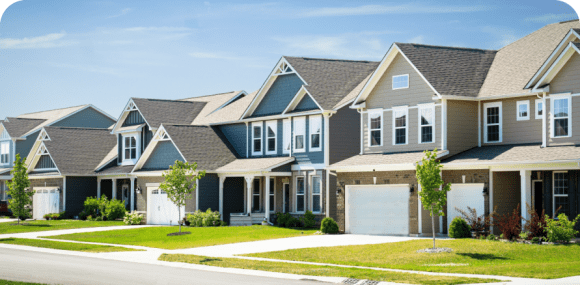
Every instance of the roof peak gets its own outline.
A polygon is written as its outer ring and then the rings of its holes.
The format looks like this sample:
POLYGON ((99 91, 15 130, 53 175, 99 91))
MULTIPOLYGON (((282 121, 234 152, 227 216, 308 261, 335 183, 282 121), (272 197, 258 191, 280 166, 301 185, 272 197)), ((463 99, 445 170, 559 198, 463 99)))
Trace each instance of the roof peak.
POLYGON ((328 61, 347 62, 351 62, 370 63, 374 63, 379 61, 358 60, 339 59, 321 58, 304 57, 294 56, 283 56, 283 58, 295 58, 307 60, 315 60, 328 61))
POLYGON ((94 130, 105 131, 110 132, 110 130, 105 128, 98 128, 80 127, 73 127, 55 126, 46 126, 42 128, 49 129, 66 129, 83 130, 94 130))
MULTIPOLYGON (((85 106, 89 106, 91 104, 82 104, 84 105, 80 105, 68 107, 59 108, 48 110, 34 112, 21 114, 19 116, 35 114, 40 113, 50 112, 51 111, 62 110, 74 108, 85 106)), ((17 117, 15 118, 20 118, 18 117, 17 117)))
POLYGON ((131 97, 130 99, 144 100, 153 101, 171 102, 182 103, 198 103, 196 102, 188 101, 184 101, 177 99, 178 100, 168 99, 163 99, 149 98, 145 98, 131 97))
POLYGON ((448 49, 465 50, 481 51, 492 52, 497 52, 497 50, 485 49, 476 48, 462 47, 448 46, 436 45, 432 45, 413 43, 408 43, 396 42, 393 44, 400 45, 412 45, 425 47, 440 48, 448 49))
POLYGON ((189 97, 181 99, 177 99, 181 101, 182 100, 192 99, 199 98, 214 96, 227 94, 230 93, 240 93, 244 91, 242 90, 236 90, 232 91, 213 94, 197 96, 189 97))

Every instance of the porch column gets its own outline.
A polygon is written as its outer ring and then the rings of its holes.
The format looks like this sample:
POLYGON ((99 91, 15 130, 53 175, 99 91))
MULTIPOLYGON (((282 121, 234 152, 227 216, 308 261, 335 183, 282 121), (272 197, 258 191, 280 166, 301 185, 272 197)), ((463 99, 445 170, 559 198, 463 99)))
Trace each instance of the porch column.
POLYGON ((521 214, 522 218, 527 220, 529 218, 528 216, 527 205, 531 205, 531 171, 529 170, 520 170, 521 182, 521 203, 520 201, 521 214))
POLYGON ((135 207, 134 198, 135 200, 135 186, 134 188, 135 181, 135 177, 131 177, 130 180, 130 193, 131 197, 130 202, 130 211, 133 212, 135 207))
POLYGON ((97 178, 97 198, 99 198, 100 200, 101 194, 101 179, 99 178, 97 178))
POLYGON ((247 213, 249 214, 251 213, 252 205, 252 191, 254 176, 247 176, 245 177, 246 183, 246 197, 247 213))
POLYGON ((225 176, 219 176, 219 211, 222 222, 224 218, 223 215, 223 185, 226 178, 225 176))
POLYGON ((270 206, 269 202, 270 192, 270 175, 266 175, 265 178, 265 190, 264 192, 266 193, 264 201, 265 201, 265 217, 267 221, 270 221, 270 206))
POLYGON ((117 199, 117 182, 116 184, 117 179, 115 178, 113 178, 112 181, 112 199, 117 199))

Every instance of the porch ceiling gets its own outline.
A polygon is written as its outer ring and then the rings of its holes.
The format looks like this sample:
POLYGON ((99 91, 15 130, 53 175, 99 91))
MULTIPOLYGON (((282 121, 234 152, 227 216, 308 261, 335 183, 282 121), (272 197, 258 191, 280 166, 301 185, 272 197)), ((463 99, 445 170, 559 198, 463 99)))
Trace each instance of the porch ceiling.
POLYGON ((294 161, 296 159, 293 157, 272 157, 270 158, 264 158, 242 159, 237 159, 217 169, 216 168, 216 172, 247 172, 266 171, 270 171, 274 168, 281 166, 294 161))
MULTIPOLYGON (((415 152, 389 153, 368 154, 357 155, 328 166, 330 170, 340 170, 347 171, 345 170, 360 171, 372 171, 374 168, 378 170, 386 167, 393 166, 400 167, 405 165, 414 169, 414 164, 419 161, 424 157, 424 153, 420 151, 415 152)), ((438 157, 445 155, 449 152, 447 151, 438 151, 438 157)))

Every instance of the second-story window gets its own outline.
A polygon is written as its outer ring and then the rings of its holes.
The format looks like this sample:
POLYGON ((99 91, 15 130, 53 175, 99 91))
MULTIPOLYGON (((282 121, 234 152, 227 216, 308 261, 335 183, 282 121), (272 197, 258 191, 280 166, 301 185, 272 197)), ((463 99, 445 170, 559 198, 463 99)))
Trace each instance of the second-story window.
POLYGON ((432 103, 427 105, 423 105, 419 106, 419 143, 433 143, 435 139, 434 138, 434 131, 435 111, 435 107, 432 103))
POLYGON ((124 137, 124 159, 122 160, 133 160, 137 159, 137 141, 135 136, 128 136, 124 137))
POLYGON ((312 183, 311 190, 312 188, 312 212, 316 213, 320 213, 321 211, 322 202, 321 195, 321 177, 319 176, 313 176, 311 181, 312 183))
POLYGON ((409 76, 408 74, 404 74, 404 75, 393 76, 392 79, 392 90, 401 89, 409 88, 409 76))
POLYGON ((305 136, 306 130, 305 121, 305 117, 297 117, 295 118, 294 119, 294 152, 304 152, 305 150, 305 136))
POLYGON ((551 103, 551 109, 552 117, 551 115, 552 124, 552 137, 570 137, 570 132, 569 127, 571 106, 570 105, 570 97, 556 97, 554 96, 551 103))
POLYGON ((543 117, 543 113, 544 113, 543 109, 543 104, 542 99, 536 99, 535 102, 535 119, 542 119, 543 117))
POLYGON ((292 128, 291 119, 284 119, 283 122, 283 153, 289 153, 291 148, 292 138, 291 130, 292 128))
POLYGON ((518 101, 517 104, 517 119, 518 121, 523 120, 529 120, 530 107, 529 106, 529 100, 524 100, 526 101, 518 101))
POLYGON ((270 121, 266 122, 266 139, 267 141, 266 154, 276 154, 277 150, 277 121, 270 121))
POLYGON ((484 137, 486 143, 494 143, 502 141, 502 106, 501 102, 495 102, 493 103, 488 103, 484 104, 485 113, 484 124, 484 137))
POLYGON ((262 153, 262 122, 257 122, 259 123, 252 123, 252 155, 261 155, 262 153))
POLYGON ((398 107, 393 109, 393 145, 400 145, 407 144, 407 137, 408 131, 407 133, 408 121, 407 123, 408 117, 408 107, 398 107))
POLYGON ((0 164, 8 164, 9 162, 9 142, 4 142, 0 143, 0 164))
POLYGON ((384 111, 380 110, 379 111, 375 111, 369 112, 368 117, 369 115, 369 138, 370 146, 382 146, 382 135, 383 131, 382 116, 383 112, 384 111))
POLYGON ((310 141, 310 151, 320 151, 321 149, 321 136, 322 120, 322 116, 318 115, 319 116, 310 116, 309 119, 310 141))

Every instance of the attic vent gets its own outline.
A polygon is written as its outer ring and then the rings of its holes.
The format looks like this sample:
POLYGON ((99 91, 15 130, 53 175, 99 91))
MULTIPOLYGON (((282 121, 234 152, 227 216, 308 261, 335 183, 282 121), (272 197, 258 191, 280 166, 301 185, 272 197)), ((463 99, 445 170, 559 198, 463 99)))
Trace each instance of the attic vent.
POLYGON ((292 73, 293 71, 287 63, 283 62, 278 66, 278 68, 275 73, 276 74, 283 74, 292 73))
POLYGON ((48 151, 44 145, 41 145, 38 151, 37 150, 37 155, 44 155, 49 154, 48 151))
POLYGON ((137 110, 136 105, 132 102, 130 102, 126 109, 126 111, 130 111, 137 110))
POLYGON ((43 130, 40 135, 39 137, 41 138, 38 140, 43 141, 49 141, 50 139, 48 135, 45 130, 43 130))
POLYGON ((168 140, 170 139, 169 136, 165 130, 166 129, 161 129, 155 138, 155 140, 161 141, 164 140, 168 140))

